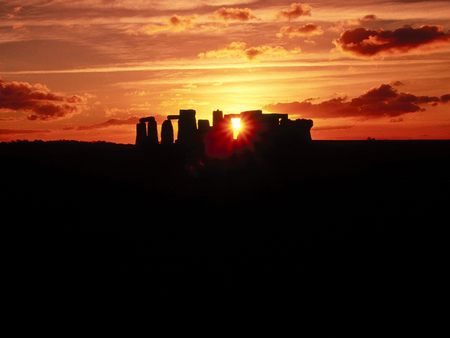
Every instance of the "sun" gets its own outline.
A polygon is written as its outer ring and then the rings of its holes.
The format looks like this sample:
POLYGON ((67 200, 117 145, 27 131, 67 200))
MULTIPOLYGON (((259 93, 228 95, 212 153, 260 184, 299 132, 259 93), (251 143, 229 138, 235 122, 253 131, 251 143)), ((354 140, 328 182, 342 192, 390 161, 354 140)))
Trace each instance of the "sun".
POLYGON ((241 120, 240 118, 232 118, 231 121, 231 125, 233 132, 233 139, 237 139, 237 138, 242 127, 241 120))

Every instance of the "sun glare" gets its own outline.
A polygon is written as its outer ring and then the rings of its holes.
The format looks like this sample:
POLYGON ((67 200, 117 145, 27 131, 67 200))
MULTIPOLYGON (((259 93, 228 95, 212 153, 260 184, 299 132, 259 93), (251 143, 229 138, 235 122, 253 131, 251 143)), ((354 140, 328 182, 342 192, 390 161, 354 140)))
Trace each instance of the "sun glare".
POLYGON ((239 133, 241 129, 241 119, 239 118, 232 118, 231 120, 231 124, 233 132, 233 138, 236 139, 237 139, 239 133))

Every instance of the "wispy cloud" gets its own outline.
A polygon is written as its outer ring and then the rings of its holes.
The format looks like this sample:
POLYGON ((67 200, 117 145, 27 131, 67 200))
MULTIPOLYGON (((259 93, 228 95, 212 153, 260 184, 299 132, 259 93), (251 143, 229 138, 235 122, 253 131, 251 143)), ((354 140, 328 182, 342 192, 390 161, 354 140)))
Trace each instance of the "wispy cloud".
POLYGON ((301 52, 300 48, 296 48, 289 50, 281 46, 262 45, 250 47, 244 42, 233 42, 224 48, 209 51, 198 54, 200 58, 235 58, 240 59, 245 58, 249 60, 253 60, 260 57, 269 58, 284 58, 299 54, 301 52))
POLYGON ((131 125, 135 124, 139 121, 140 117, 138 116, 133 116, 126 118, 122 119, 118 118, 113 118, 100 123, 93 124, 80 126, 75 129, 79 130, 90 130, 108 128, 114 126, 131 125))
POLYGON ((185 16, 173 15, 168 19, 166 23, 158 24, 149 24, 142 26, 137 29, 130 28, 126 32, 133 35, 138 34, 154 35, 164 33, 176 33, 183 32, 190 29, 194 27, 196 18, 195 16, 185 16))
POLYGON ((338 130, 342 130, 349 129, 354 127, 354 125, 333 125, 329 126, 315 126, 314 129, 316 131, 323 131, 338 130))
POLYGON ((47 130, 40 130, 22 129, 0 129, 0 135, 14 135, 31 134, 44 133, 48 133, 51 131, 47 130))

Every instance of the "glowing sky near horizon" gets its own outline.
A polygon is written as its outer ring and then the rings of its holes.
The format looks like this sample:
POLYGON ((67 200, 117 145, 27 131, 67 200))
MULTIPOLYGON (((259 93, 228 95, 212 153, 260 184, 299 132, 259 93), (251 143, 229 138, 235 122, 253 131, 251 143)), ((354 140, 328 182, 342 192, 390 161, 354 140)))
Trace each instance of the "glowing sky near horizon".
POLYGON ((292 118, 313 118, 313 139, 450 139, 450 1, 386 0, 322 0, 302 2, 269 0, 196 0, 185 1, 79 0, 66 1, 60 0, 0 0, 0 141, 20 139, 71 139, 89 141, 101 140, 124 143, 134 143, 135 123, 139 117, 155 115, 160 124, 168 114, 176 114, 179 109, 196 109, 198 118, 212 118, 212 110, 221 109, 226 115, 259 108, 267 112, 289 113, 292 118))

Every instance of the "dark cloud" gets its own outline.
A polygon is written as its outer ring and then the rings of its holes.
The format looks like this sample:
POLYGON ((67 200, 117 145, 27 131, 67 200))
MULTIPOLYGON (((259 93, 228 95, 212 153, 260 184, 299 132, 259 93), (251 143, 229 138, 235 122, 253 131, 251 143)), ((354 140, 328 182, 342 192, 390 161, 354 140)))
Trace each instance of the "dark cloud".
POLYGON ((33 120, 49 120, 65 116, 78 111, 80 104, 84 103, 84 98, 77 96, 68 96, 51 92, 44 84, 31 84, 27 82, 8 82, 0 79, 0 109, 5 109, 15 111, 24 111, 29 113, 28 119, 33 120))
POLYGON ((279 17, 281 17, 289 19, 289 20, 297 18, 301 16, 310 16, 311 14, 311 8, 310 6, 306 4, 296 3, 291 3, 290 7, 287 9, 281 10, 279 13, 279 17))
POLYGON ((95 124, 82 126, 77 127, 77 130, 90 130, 107 128, 112 126, 131 125, 138 123, 140 118, 137 116, 133 116, 128 118, 123 119, 117 118, 113 118, 103 122, 95 124))
POLYGON ((446 95, 441 96, 441 102, 446 103, 448 103, 450 100, 450 94, 446 94, 446 95))
POLYGON ((249 8, 227 8, 223 7, 214 12, 216 16, 225 20, 230 20, 247 21, 251 19, 255 19, 256 17, 254 16, 249 8))
POLYGON ((51 131, 47 130, 37 130, 19 129, 0 129, 0 135, 8 135, 25 134, 44 133, 48 133, 51 131))
POLYGON ((377 16, 373 14, 368 14, 370 15, 366 15, 362 18, 361 19, 362 22, 373 21, 377 20, 377 16))
POLYGON ((346 31, 334 42, 343 50, 358 56, 369 57, 379 55, 400 54, 421 48, 429 47, 437 47, 444 44, 449 44, 450 40, 450 32, 444 32, 442 28, 438 26, 432 26, 426 25, 419 28, 415 28, 407 26, 393 31, 387 30, 371 30, 364 28, 358 28, 346 31))
POLYGON ((400 117, 396 118, 393 118, 389 121, 392 123, 399 123, 404 121, 404 119, 400 117))
POLYGON ((264 108, 272 112, 302 115, 303 117, 314 118, 358 117, 366 119, 384 117, 396 117, 404 114, 417 112, 426 110, 423 106, 427 104, 434 105, 441 103, 447 103, 450 99, 450 93, 440 97, 428 96, 417 96, 412 94, 400 92, 390 84, 384 84, 376 88, 370 90, 361 96, 351 99, 344 97, 335 98, 317 103, 307 100, 301 102, 279 103, 267 105, 264 108))
POLYGON ((399 81, 394 81, 393 83, 392 81, 392 86, 397 86, 395 87, 402 86, 405 84, 403 82, 399 81))

